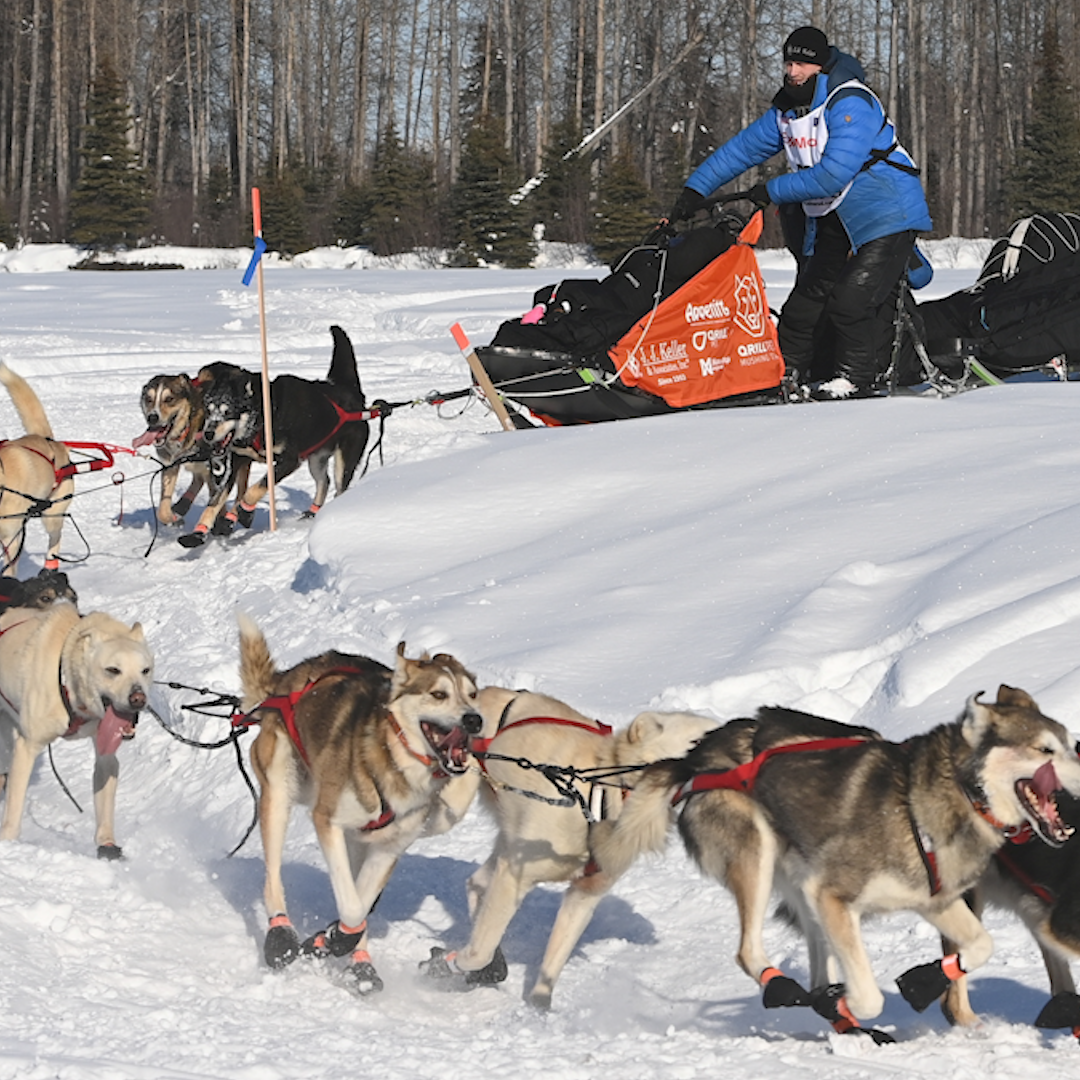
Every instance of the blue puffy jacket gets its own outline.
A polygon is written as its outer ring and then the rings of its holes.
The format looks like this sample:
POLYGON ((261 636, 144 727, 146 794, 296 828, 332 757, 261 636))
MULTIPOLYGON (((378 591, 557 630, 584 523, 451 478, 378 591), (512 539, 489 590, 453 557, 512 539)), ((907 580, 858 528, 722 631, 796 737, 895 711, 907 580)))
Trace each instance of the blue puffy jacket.
MULTIPOLYGON (((854 87, 836 94, 824 112, 829 137, 820 161, 812 167, 769 179, 767 187, 771 200, 780 204, 838 195, 850 181, 853 185, 836 210, 855 250, 874 239, 909 230, 929 232, 933 225, 919 178, 881 160, 864 169, 873 150, 888 151, 896 141, 895 131, 877 100, 866 91, 854 87)), ((716 150, 687 180, 685 185, 707 197, 737 176, 784 150, 779 125, 780 109, 775 103, 765 114, 716 150)), ((817 80, 811 109, 822 105, 831 90, 852 79, 863 80, 863 69, 856 59, 832 47, 830 60, 817 80)), ((805 253, 812 253, 815 221, 809 218, 805 253)), ((890 159, 911 166, 910 157, 895 149, 890 159)))

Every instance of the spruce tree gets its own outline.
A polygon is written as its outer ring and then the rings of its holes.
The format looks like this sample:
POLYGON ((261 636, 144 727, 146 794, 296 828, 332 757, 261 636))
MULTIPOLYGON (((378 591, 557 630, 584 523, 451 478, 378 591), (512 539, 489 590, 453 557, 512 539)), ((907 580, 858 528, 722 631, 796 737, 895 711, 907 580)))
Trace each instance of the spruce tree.
POLYGON ((96 249, 105 249, 134 244, 143 236, 149 220, 150 193, 145 172, 139 167, 128 137, 131 122, 125 99, 124 85, 110 62, 104 59, 91 88, 88 105, 88 122, 84 133, 83 166, 71 199, 71 241, 96 249))
POLYGON ((593 220, 592 241, 595 256, 603 262, 615 264, 629 248, 638 244, 656 226, 658 218, 653 196, 627 153, 623 153, 608 163, 601 177, 596 213, 593 220))
POLYGON ((304 188, 299 171, 294 165, 288 165, 260 184, 263 236, 269 250, 291 255, 307 249, 310 245, 307 241, 307 219, 304 188))
POLYGON ((504 145, 502 122, 489 114, 477 119, 470 128, 463 149, 460 172, 451 194, 451 209, 456 247, 454 260, 460 265, 478 265, 497 264, 509 267, 524 267, 529 265, 536 253, 528 218, 522 208, 511 203, 509 197, 522 182, 504 145))
POLYGON ((1008 185, 1008 194, 1014 217, 1020 217, 1039 212, 1080 212, 1080 131, 1073 87, 1067 83, 1057 27, 1051 18, 1044 32, 1038 73, 1033 92, 1033 114, 1008 185))
POLYGON ((339 237, 347 242, 369 246, 376 255, 389 256, 434 244, 437 230, 433 169, 429 159, 405 149, 393 125, 388 125, 377 144, 370 176, 363 186, 344 189, 339 200, 337 220, 339 237))
POLYGON ((580 126, 570 121, 564 121, 554 126, 550 140, 544 152, 542 166, 546 175, 544 181, 528 198, 527 207, 533 219, 542 222, 545 228, 545 239, 558 242, 583 243, 588 240, 591 160, 588 154, 578 154, 565 161, 565 155, 579 144, 581 137, 580 126))

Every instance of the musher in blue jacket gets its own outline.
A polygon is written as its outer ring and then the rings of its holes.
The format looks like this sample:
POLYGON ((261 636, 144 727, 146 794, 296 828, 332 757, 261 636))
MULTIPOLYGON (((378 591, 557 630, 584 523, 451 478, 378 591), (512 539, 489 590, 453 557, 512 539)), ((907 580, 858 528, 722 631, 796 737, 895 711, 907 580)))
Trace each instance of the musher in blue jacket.
POLYGON ((864 72, 857 59, 830 46, 824 33, 813 26, 794 30, 784 43, 785 82, 764 115, 720 147, 689 177, 670 217, 675 220, 692 215, 708 196, 740 174, 785 150, 791 171, 750 189, 756 204, 801 204, 806 227, 796 283, 780 314, 779 339, 788 374, 797 381, 809 381, 815 332, 822 315, 828 320, 835 337, 835 375, 816 389, 813 396, 827 398, 870 396, 888 363, 892 320, 899 284, 913 254, 916 233, 933 227, 916 167, 900 143, 879 99, 863 82, 864 72))

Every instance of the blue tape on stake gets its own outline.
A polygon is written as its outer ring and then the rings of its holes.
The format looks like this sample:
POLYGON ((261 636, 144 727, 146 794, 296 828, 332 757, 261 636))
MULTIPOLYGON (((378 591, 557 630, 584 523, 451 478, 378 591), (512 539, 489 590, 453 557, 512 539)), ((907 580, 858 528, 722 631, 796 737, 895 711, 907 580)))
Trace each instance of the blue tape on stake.
POLYGON ((242 280, 243 286, 249 286, 254 275, 256 268, 261 257, 267 249, 266 243, 262 237, 256 237, 254 241, 254 249, 252 257, 248 265, 242 280))

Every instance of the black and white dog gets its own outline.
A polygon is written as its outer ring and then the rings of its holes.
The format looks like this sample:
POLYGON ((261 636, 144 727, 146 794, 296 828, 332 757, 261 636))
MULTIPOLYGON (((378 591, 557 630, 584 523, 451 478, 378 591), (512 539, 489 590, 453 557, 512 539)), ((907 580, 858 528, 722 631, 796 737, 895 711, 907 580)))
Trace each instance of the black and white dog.
MULTIPOLYGON (((316 483, 316 494, 306 516, 313 516, 325 502, 329 489, 329 462, 334 459, 335 495, 347 489, 365 450, 369 434, 368 417, 352 344, 341 326, 330 327, 335 346, 326 380, 309 380, 287 374, 276 377, 270 384, 275 480, 287 477, 305 460, 316 483)), ((230 454, 265 462, 262 375, 238 370, 214 381, 204 392, 205 423, 202 437, 211 457, 211 492, 227 481, 230 454)), ((240 495, 233 515, 240 524, 250 526, 256 505, 269 487, 265 478, 240 495)), ((203 542, 203 535, 183 538, 191 547, 203 542)))

